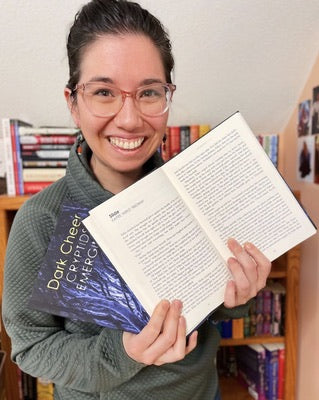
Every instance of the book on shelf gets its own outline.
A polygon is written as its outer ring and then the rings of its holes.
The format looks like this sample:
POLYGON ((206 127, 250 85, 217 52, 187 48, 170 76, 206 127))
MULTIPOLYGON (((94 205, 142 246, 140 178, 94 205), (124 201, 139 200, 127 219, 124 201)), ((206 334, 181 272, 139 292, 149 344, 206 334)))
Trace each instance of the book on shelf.
POLYGON ((20 136, 20 142, 22 145, 43 144, 51 144, 72 145, 75 141, 77 136, 73 135, 43 135, 37 134, 33 135, 29 134, 31 135, 20 136))
POLYGON ((26 127, 21 127, 20 131, 20 135, 22 136, 27 135, 75 135, 79 132, 79 128, 67 127, 55 127, 51 126, 45 127, 35 127, 30 126, 26 127))
POLYGON ((37 390, 36 395, 36 400, 54 400, 54 385, 52 382, 39 377, 36 382, 36 388, 37 390))
POLYGON ((38 168, 40 167, 36 168, 24 168, 23 171, 23 181, 24 183, 29 182, 49 182, 47 181, 53 182, 61 178, 65 175, 66 168, 53 168, 49 167, 45 168, 46 167, 38 168))
POLYGON ((147 312, 151 314, 159 300, 179 298, 183 301, 183 313, 186 319, 188 334, 223 302, 225 286, 231 276, 225 262, 231 255, 226 243, 229 237, 235 237, 240 243, 253 242, 271 261, 316 232, 315 227, 288 187, 239 112, 237 112, 165 164, 137 182, 90 211, 89 216, 82 221, 96 241, 134 293, 147 312), (109 236, 104 232, 113 232, 109 236))
POLYGON ((23 194, 22 171, 22 159, 20 147, 19 136, 19 132, 20 128, 29 125, 29 124, 23 121, 16 119, 6 118, 2 118, 2 131, 4 146, 5 162, 6 180, 7 194, 12 195, 16 195, 23 194))
POLYGON ((276 400, 283 399, 284 373, 283 375, 284 367, 284 350, 285 348, 283 343, 268 343, 263 345, 266 352, 265 374, 266 388, 266 394, 267 400, 276 400))
POLYGON ((239 346, 235 348, 238 376, 245 386, 252 389, 258 396, 258 400, 268 400, 266 396, 266 381, 265 383, 266 376, 265 372, 266 366, 266 351, 264 347, 260 344, 251 344, 244 346, 239 346))
POLYGON ((49 244, 45 257, 38 274, 29 303, 29 307, 52 314, 93 323, 113 329, 120 329, 136 333, 142 329, 148 321, 149 317, 107 257, 98 246, 82 223, 83 219, 88 215, 88 209, 77 204, 67 203, 62 205, 61 211, 57 222, 55 231, 49 244))
MULTIPOLYGON (((18 119, 2 118, 2 135, 4 148, 6 192, 10 195, 33 194, 35 187, 30 191, 27 189, 29 185, 24 185, 31 180, 24 180, 24 170, 29 167, 42 169, 43 168, 54 167, 65 168, 71 147, 76 140, 77 128, 61 127, 49 127, 35 128, 32 125, 18 119)), ((53 181, 56 180, 42 177, 41 182, 53 181)))
POLYGON ((46 182, 38 181, 33 181, 29 182, 25 182, 23 183, 24 187, 24 193, 27 194, 33 194, 37 193, 47 187, 53 183, 52 181, 44 181, 46 182))

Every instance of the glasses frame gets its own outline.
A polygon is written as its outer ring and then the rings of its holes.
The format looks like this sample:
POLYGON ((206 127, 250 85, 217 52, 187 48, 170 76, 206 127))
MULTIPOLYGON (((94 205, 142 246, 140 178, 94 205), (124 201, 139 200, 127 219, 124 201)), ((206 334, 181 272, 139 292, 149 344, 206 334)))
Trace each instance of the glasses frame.
POLYGON ((105 83, 103 82, 99 82, 91 81, 93 82, 88 82, 80 84, 77 84, 71 92, 71 94, 74 98, 76 92, 82 91, 84 96, 83 95, 83 100, 86 106, 92 115, 97 117, 104 118, 112 117, 116 115, 120 112, 123 107, 126 98, 131 97, 134 101, 135 107, 141 115, 149 117, 157 117, 163 115, 169 108, 171 104, 173 94, 176 89, 176 85, 171 83, 165 83, 155 82, 152 84, 144 85, 139 87, 133 91, 129 91, 123 90, 115 86, 116 85, 106 84, 108 87, 113 88, 121 92, 122 100, 122 104, 118 111, 114 113, 107 115, 100 115, 93 112, 88 104, 85 99, 85 88, 91 84, 105 83), (169 94, 169 98, 166 106, 164 110, 160 113, 154 115, 150 115, 145 113, 140 110, 138 102, 136 96, 139 91, 144 88, 147 89, 153 85, 158 85, 164 87, 168 90, 169 94))

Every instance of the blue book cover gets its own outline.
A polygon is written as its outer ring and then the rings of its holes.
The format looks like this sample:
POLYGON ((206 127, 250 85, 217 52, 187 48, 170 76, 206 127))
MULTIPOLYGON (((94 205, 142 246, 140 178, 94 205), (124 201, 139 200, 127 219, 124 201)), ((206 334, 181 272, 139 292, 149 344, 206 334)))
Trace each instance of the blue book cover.
POLYGON ((88 209, 77 204, 68 203, 62 206, 55 231, 49 244, 47 252, 38 274, 29 303, 31 308, 67 318, 89 322, 113 329, 117 329, 137 333, 148 323, 149 316, 106 256, 98 246, 81 221, 88 216, 88 209))

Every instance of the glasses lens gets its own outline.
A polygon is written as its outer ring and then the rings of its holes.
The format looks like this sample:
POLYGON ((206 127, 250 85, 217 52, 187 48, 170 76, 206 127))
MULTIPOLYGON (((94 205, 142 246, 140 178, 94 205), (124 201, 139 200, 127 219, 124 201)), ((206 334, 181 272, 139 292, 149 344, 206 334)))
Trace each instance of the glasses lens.
POLYGON ((84 96, 84 100, 86 104, 89 109, 94 115, 103 117, 115 115, 120 109, 122 105, 122 96, 120 90, 118 89, 99 82, 95 83, 92 82, 85 85, 84 96))
POLYGON ((160 115, 164 113, 168 108, 171 97, 171 92, 169 87, 165 85, 158 84, 154 84, 143 87, 138 90, 136 94, 136 100, 139 108, 142 113, 146 115, 153 116, 160 115))

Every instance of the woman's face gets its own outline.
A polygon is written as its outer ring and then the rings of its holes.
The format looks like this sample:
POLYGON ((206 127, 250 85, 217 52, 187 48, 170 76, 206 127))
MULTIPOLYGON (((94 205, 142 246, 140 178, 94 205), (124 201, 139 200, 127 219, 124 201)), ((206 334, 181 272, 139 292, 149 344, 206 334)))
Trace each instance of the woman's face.
MULTIPOLYGON (((70 93, 66 88, 65 93, 75 123, 81 130, 87 142, 93 153, 91 162, 91 166, 96 176, 102 184, 116 179, 121 175, 140 176, 143 164, 152 156, 160 145, 167 126, 168 113, 155 117, 147 117, 139 113, 135 106, 134 101, 131 97, 126 97, 123 107, 114 117, 96 117, 87 108, 83 100, 83 90, 78 90, 76 101, 72 103, 70 93)), ((106 81, 123 90, 130 92, 134 91, 139 87, 150 81, 166 82, 164 69, 159 52, 150 39, 142 35, 127 34, 123 35, 106 35, 99 38, 85 49, 81 60, 79 85, 98 80, 106 81)))

